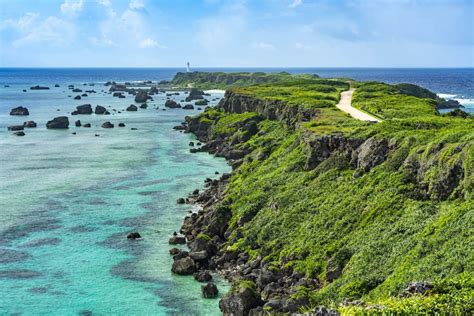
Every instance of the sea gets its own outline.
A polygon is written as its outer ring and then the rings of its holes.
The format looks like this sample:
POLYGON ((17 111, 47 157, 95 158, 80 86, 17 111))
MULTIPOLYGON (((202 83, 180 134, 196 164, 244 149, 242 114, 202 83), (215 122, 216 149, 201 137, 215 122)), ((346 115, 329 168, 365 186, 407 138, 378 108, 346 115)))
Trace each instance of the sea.
MULTIPOLYGON (((196 115, 203 110, 164 109, 166 94, 155 95, 147 108, 132 112, 123 111, 127 106, 135 103, 132 96, 121 99, 112 97, 104 83, 108 81, 130 82, 170 80, 181 68, 0 68, 0 315, 220 315, 217 299, 202 299, 201 284, 189 276, 179 276, 171 273, 172 258, 169 254, 168 238, 180 227, 184 217, 198 210, 197 206, 177 204, 176 200, 187 195, 195 189, 203 189, 205 178, 216 178, 231 169, 224 160, 205 153, 190 153, 190 142, 196 142, 195 136, 172 130, 188 115, 196 115), (80 104, 102 105, 111 111, 111 115, 69 115, 80 104), (69 130, 47 130, 44 124, 55 116, 70 116, 69 130), (23 137, 16 136, 6 128, 32 119, 38 124, 38 128, 27 128, 23 137), (26 106, 31 114, 27 117, 9 116, 9 110, 17 106, 26 106), (76 100, 68 85, 84 90, 95 90, 80 100, 76 100), (126 240, 127 233, 138 231, 144 237, 139 240, 126 240), (73 127, 76 119, 91 124, 91 128, 73 127), (105 121, 113 122, 115 128, 105 129, 100 126, 105 121), (49 86, 50 90, 29 90, 34 85, 49 86), (118 123, 125 123, 126 127, 117 127, 118 123)), ((311 73, 324 77, 350 78, 363 81, 381 81, 389 83, 413 83, 427 88, 446 98, 456 99, 470 112, 474 113, 474 69, 288 68, 200 68, 199 71, 249 71, 311 73)), ((229 290, 229 284, 214 274, 220 297, 229 290)), ((224 93, 212 90, 210 106, 215 106, 224 93)), ((170 97, 179 102, 185 98, 184 91, 170 97)))

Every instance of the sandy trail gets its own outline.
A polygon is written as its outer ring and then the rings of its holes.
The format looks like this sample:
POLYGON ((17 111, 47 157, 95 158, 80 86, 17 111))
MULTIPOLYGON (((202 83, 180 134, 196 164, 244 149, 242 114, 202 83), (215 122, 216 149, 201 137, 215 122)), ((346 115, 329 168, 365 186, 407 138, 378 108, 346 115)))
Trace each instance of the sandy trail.
POLYGON ((355 108, 351 106, 351 102, 352 96, 354 89, 350 89, 350 90, 342 92, 340 102, 336 105, 338 109, 347 113, 353 117, 353 118, 365 121, 380 122, 381 120, 370 115, 355 108))

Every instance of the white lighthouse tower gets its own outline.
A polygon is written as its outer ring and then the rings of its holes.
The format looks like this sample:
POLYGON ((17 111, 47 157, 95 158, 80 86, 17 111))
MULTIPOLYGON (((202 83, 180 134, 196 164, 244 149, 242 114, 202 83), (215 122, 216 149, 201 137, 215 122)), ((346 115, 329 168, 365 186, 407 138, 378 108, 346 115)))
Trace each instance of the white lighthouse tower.
POLYGON ((187 72, 190 72, 190 64, 188 60, 187 65, 187 72))

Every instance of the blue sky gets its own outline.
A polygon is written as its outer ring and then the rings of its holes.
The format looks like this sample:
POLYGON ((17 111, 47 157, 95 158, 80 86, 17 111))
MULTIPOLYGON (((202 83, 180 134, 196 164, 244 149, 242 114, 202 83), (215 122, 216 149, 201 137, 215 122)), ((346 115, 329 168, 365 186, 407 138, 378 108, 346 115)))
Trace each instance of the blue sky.
POLYGON ((181 66, 189 60, 195 67, 328 67, 474 67, 474 0, 174 0, 0 0, 0 67, 166 67, 181 66))

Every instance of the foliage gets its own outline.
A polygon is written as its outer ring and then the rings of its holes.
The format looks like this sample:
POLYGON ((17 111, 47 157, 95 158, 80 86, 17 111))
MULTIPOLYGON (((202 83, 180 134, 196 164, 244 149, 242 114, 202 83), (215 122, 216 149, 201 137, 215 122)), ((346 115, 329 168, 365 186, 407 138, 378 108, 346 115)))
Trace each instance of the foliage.
MULTIPOLYGON (((472 312, 474 250, 474 118, 467 116, 439 115, 435 108, 437 103, 422 90, 378 83, 355 83, 354 106, 384 118, 383 122, 375 124, 360 122, 352 119, 335 108, 340 92, 348 88, 348 84, 337 80, 297 79, 291 81, 237 88, 232 90, 256 98, 281 100, 289 105, 302 104, 320 109, 316 119, 298 126, 297 130, 291 130, 282 122, 265 120, 258 122, 259 132, 241 145, 251 149, 251 153, 231 179, 223 203, 232 209, 230 249, 245 251, 254 256, 260 255, 270 262, 305 273, 320 280, 322 288, 309 294, 313 303, 337 306, 343 313, 423 313, 472 312), (328 142, 336 135, 350 143, 371 138, 388 141, 390 152, 383 163, 359 175, 350 158, 337 151, 311 170, 305 170, 309 150, 308 138, 328 142), (410 282, 420 280, 434 281, 437 290, 427 296, 399 297, 399 293, 410 282), (341 301, 361 299, 367 304, 359 306, 340 306, 341 301), (421 98, 413 95, 413 91, 423 94, 421 98), (443 185, 455 186, 449 192, 443 185), (329 277, 335 270, 339 275, 329 277), (324 107, 321 100, 329 102, 324 107)), ((257 113, 232 114, 212 110, 200 117, 212 121, 212 137, 227 136, 237 132, 238 122, 256 118, 257 113)))

